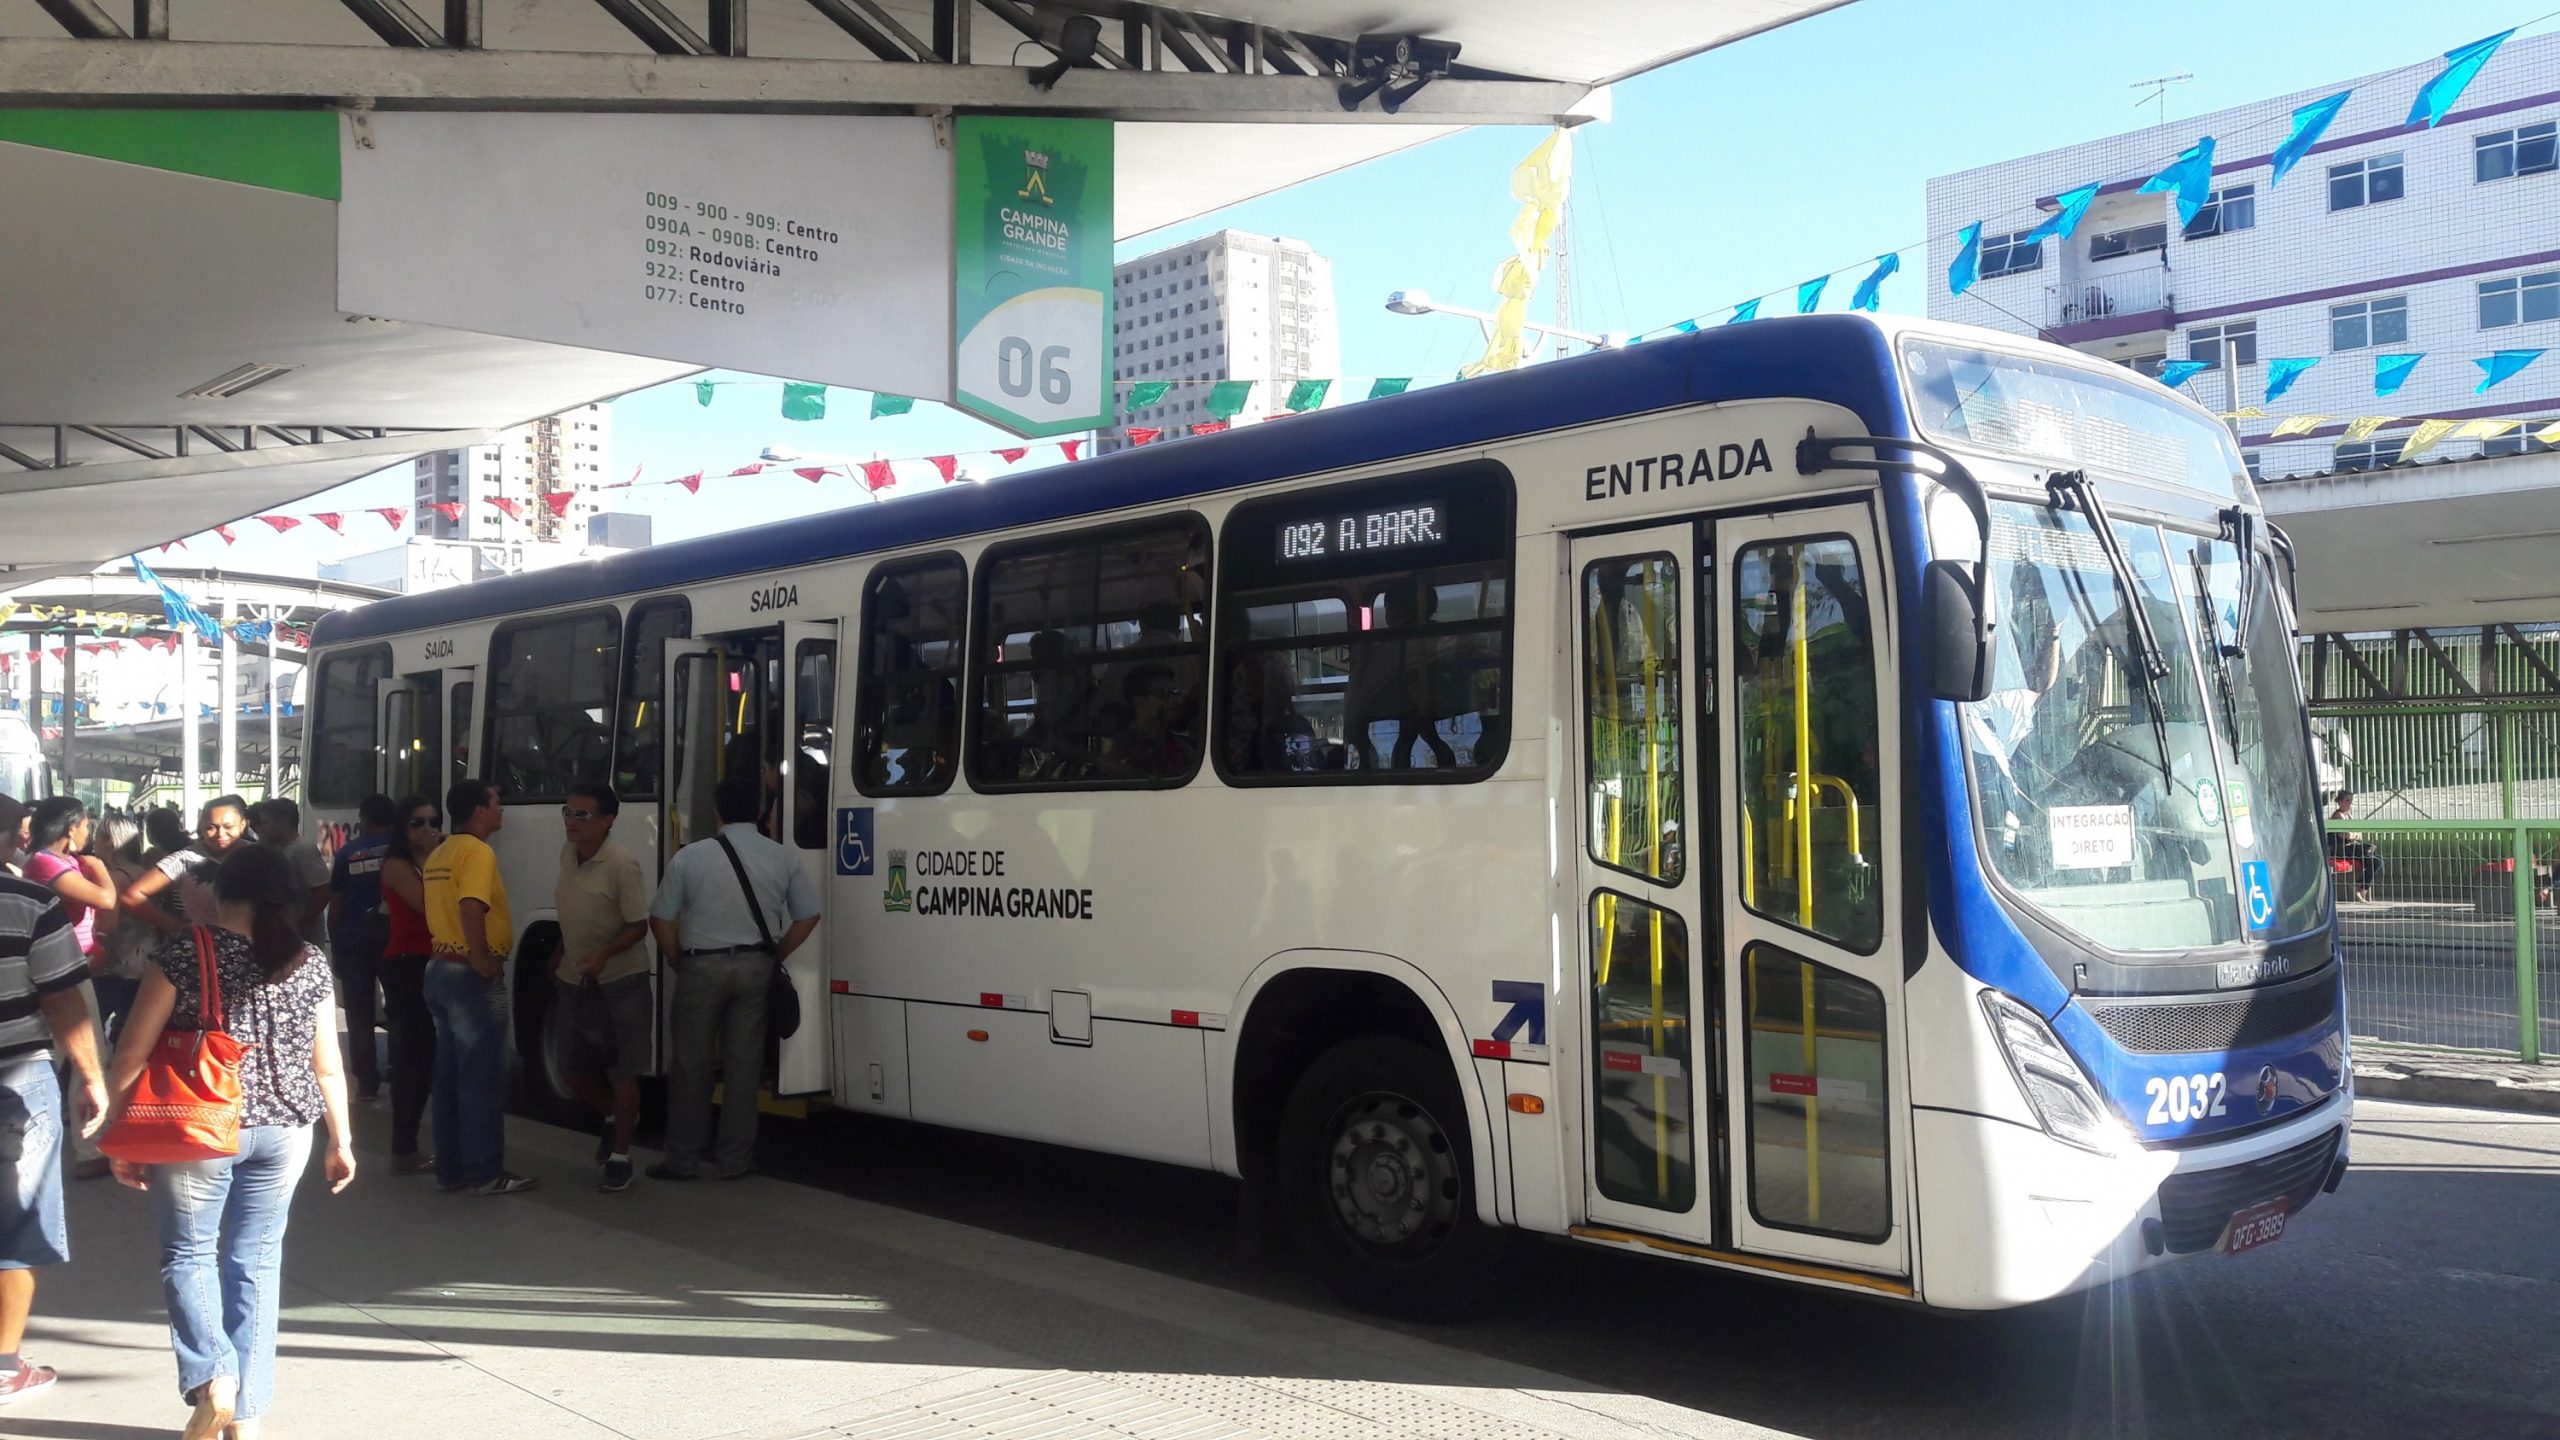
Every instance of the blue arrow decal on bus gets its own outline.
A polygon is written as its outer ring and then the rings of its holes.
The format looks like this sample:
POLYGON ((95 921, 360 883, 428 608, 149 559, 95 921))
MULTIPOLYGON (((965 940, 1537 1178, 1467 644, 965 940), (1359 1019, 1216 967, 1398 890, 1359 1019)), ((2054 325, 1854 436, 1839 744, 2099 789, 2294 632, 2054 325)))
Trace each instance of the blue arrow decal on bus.
POLYGON ((1491 984, 1492 999, 1498 1004, 1507 1004, 1510 1008, 1493 1030, 1491 1038, 1500 1041, 1513 1040, 1525 1026, 1529 1034, 1523 1044, 1545 1045, 1545 1010, 1546 988, 1541 982, 1497 981, 1491 984))

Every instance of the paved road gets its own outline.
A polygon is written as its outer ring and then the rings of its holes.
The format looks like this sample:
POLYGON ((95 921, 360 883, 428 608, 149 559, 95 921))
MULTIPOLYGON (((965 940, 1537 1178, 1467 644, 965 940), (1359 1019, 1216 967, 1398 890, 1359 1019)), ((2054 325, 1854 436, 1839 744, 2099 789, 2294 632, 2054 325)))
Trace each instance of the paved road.
MULTIPOLYGON (((2207 1257, 2148 1276, 2118 1292, 1995 1317, 1948 1318, 1555 1242, 1521 1244, 1502 1308, 1471 1325, 1418 1331, 1449 1345, 1748 1422, 1811 1436, 2560 1436, 2560 1119, 2370 1101, 2360 1106, 2356 1168, 2340 1193, 2317 1201, 2280 1245, 2228 1261, 2207 1257)), ((1318 1310, 1332 1303, 1278 1257, 1237 1253, 1231 1186, 1215 1176, 919 1127, 839 1116, 773 1127, 769 1169, 776 1175, 1318 1310)))

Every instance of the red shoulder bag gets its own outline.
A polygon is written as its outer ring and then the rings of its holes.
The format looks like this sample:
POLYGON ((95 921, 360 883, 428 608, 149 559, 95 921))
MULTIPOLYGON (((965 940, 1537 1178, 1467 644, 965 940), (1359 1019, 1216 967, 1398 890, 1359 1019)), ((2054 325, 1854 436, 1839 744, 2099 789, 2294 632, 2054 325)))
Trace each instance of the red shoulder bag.
POLYGON ((238 1155, 242 1100, 239 1069, 244 1047, 227 1032, 212 933, 199 925, 192 932, 199 963, 200 1006, 195 1031, 164 1028, 118 1120, 99 1140, 100 1151, 113 1158, 140 1164, 180 1163, 238 1155))

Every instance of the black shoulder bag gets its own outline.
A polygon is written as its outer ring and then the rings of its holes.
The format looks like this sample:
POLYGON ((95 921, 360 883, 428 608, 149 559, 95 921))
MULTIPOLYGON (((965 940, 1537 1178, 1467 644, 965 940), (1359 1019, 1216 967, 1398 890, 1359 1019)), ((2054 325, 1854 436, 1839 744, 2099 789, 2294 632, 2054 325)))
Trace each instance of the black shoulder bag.
POLYGON ((775 958, 775 966, 769 978, 766 1022, 767 1034, 775 1040, 790 1039, 801 1025, 801 1012, 798 994, 782 963, 780 953, 740 857, 725 834, 716 834, 714 838, 730 862, 766 949, 775 958))

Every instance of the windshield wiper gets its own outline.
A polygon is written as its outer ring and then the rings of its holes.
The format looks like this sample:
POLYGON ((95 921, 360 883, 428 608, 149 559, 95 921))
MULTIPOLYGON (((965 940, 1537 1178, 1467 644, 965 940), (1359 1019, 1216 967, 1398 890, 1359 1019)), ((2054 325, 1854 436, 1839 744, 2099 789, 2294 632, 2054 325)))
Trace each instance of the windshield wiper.
POLYGON ((2220 692, 2225 713, 2227 737, 2234 763, 2245 763, 2240 730, 2237 669, 2245 652, 2242 644, 2226 644, 2222 642, 2218 608, 2214 597, 2207 548, 2200 543, 2191 554, 2191 569, 2197 597, 2198 620, 2203 630, 2206 647, 2214 657, 2217 688, 2220 692))
POLYGON ((2174 788, 2175 784, 2161 683, 2173 669, 2162 650, 2131 566, 2114 529, 2112 518, 2092 481, 2083 470, 2049 472, 2046 478, 2050 506, 2061 509, 2065 500, 2083 513, 2124 597, 2127 629, 2157 742, 2163 779, 2174 788))
POLYGON ((2260 523, 2254 514, 2242 507, 2234 506, 2221 511, 2225 537, 2235 546, 2239 567, 2239 587, 2232 644, 2224 652, 2235 659, 2244 659, 2255 616, 2254 605, 2258 578, 2257 531, 2260 523))

